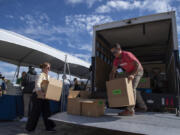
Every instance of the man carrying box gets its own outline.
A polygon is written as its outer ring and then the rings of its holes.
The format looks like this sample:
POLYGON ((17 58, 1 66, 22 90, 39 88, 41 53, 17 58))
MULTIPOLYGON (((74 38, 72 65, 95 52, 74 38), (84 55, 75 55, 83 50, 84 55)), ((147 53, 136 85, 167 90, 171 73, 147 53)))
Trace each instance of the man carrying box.
MULTIPOLYGON (((128 79, 129 81, 132 80, 133 89, 135 101, 137 101, 137 103, 139 106, 140 110, 146 111, 147 109, 147 107, 144 102, 140 94, 136 89, 140 80, 143 75, 143 68, 141 64, 137 58, 130 52, 124 51, 122 50, 120 44, 118 43, 116 43, 114 47, 111 50, 111 51, 115 57, 114 61, 113 62, 113 66, 112 70, 110 74, 110 80, 114 79, 115 77, 116 72, 119 66, 125 70, 128 76, 128 79)), ((134 115, 135 111, 135 109, 134 111, 135 106, 128 106, 126 110, 118 114, 121 116, 130 116, 134 115)))

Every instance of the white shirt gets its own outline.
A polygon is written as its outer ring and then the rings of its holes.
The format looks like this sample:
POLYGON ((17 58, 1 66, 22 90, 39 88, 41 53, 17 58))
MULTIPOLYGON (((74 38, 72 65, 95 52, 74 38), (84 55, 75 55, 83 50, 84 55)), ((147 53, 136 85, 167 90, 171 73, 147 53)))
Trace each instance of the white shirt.
POLYGON ((35 87, 33 91, 33 92, 41 90, 41 84, 43 80, 49 80, 50 76, 43 72, 41 73, 40 74, 36 76, 35 87))

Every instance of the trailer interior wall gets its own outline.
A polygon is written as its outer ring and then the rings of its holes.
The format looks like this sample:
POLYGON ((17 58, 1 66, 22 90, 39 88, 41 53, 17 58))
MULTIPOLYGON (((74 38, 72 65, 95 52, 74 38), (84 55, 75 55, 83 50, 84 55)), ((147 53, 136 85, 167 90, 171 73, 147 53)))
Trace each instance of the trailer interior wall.
POLYGON ((110 53, 110 49, 113 44, 117 43, 117 42, 121 44, 123 49, 134 53, 141 62, 146 70, 150 67, 160 67, 162 71, 167 74, 168 82, 168 88, 164 92, 174 93, 175 91, 174 58, 171 58, 174 47, 173 46, 172 22, 171 19, 166 19, 164 20, 156 21, 132 25, 128 25, 124 27, 118 27, 110 29, 103 29, 105 30, 96 31, 96 35, 95 40, 96 41, 95 50, 96 57, 95 58, 95 85, 98 91, 105 91, 106 87, 105 83, 109 78, 109 74, 112 68, 112 64, 113 58, 112 54, 110 53))
POLYGON ((175 70, 175 59, 173 53, 173 36, 171 35, 169 44, 168 49, 169 51, 167 53, 166 70, 168 82, 168 93, 176 93, 176 83, 175 85, 176 80, 175 73, 176 75, 175 70))

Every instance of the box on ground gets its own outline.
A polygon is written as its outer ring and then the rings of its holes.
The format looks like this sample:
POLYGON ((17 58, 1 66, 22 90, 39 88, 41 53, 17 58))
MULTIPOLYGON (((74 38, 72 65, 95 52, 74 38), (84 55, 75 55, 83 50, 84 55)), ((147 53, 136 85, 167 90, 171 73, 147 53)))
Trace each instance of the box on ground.
POLYGON ((106 81, 107 93, 108 97, 109 107, 119 107, 130 106, 135 105, 134 96, 132 85, 132 81, 128 81, 128 79, 126 78, 118 78, 120 79, 111 80, 107 82, 106 81))
POLYGON ((78 98, 76 97, 85 98, 89 98, 91 96, 91 92, 87 91, 83 91, 73 90, 74 91, 70 90, 69 93, 68 98, 78 98))
POLYGON ((88 99, 91 93, 87 91, 70 91, 69 94, 68 99, 67 112, 68 114, 77 115, 81 115, 94 117, 98 117, 102 115, 104 115, 104 110, 105 104, 104 100, 98 99, 88 99))
POLYGON ((85 100, 82 99, 87 98, 89 97, 91 93, 88 91, 69 91, 68 100, 67 109, 67 113, 70 114, 77 115, 81 115, 81 107, 82 109, 81 105, 81 102, 85 100))
POLYGON ((138 88, 151 88, 150 83, 150 78, 146 77, 148 78, 141 78, 138 85, 138 88))
POLYGON ((77 115, 81 115, 81 101, 80 103, 81 99, 79 98, 68 98, 67 112, 69 114, 77 115))
POLYGON ((91 92, 87 91, 80 91, 80 98, 90 98, 91 94, 91 92))
POLYGON ((82 115, 85 116, 94 117, 98 117, 104 115, 105 100, 104 102, 104 100, 96 99, 90 99, 88 100, 80 102, 82 103, 82 115))
MULTIPOLYGON (((62 81, 57 80, 53 78, 51 78, 47 81, 48 80, 44 80, 41 84, 41 87, 44 92, 46 93, 45 98, 46 99, 52 100, 59 101, 61 96, 63 84, 62 81)), ((39 98, 41 98, 40 96, 39 98)))

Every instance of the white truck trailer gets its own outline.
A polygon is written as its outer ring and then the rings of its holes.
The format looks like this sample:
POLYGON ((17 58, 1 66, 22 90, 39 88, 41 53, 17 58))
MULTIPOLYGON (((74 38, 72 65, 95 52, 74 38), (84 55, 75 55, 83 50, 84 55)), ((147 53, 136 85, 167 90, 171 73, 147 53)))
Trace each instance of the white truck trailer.
MULTIPOLYGON (((178 45, 177 30, 175 12, 169 12, 165 13, 157 14, 152 15, 129 19, 105 24, 94 26, 93 35, 92 63, 92 86, 93 96, 100 98, 107 98, 106 93, 106 81, 109 80, 109 74, 112 67, 113 57, 109 49, 117 42, 121 44, 123 49, 134 53, 141 62, 145 70, 149 72, 148 67, 154 68, 154 67, 159 69, 166 75, 167 79, 166 87, 162 88, 161 94, 174 95, 176 99, 179 99, 179 88, 180 80, 179 69, 180 71, 179 62, 179 56, 178 45)), ((99 118, 93 118, 81 116, 77 116, 69 115, 65 112, 56 114, 49 119, 53 120, 77 125, 86 126, 118 131, 122 134, 138 134, 167 135, 171 134, 175 135, 179 135, 180 131, 180 117, 178 117, 174 114, 158 112, 154 112, 138 113, 133 117, 123 117, 117 116, 119 109, 106 109, 106 112, 104 116, 99 118)), ((175 106, 177 109, 177 116, 179 109, 179 100, 175 100, 178 102, 175 106)), ((149 76, 152 73, 148 73, 149 76)))

